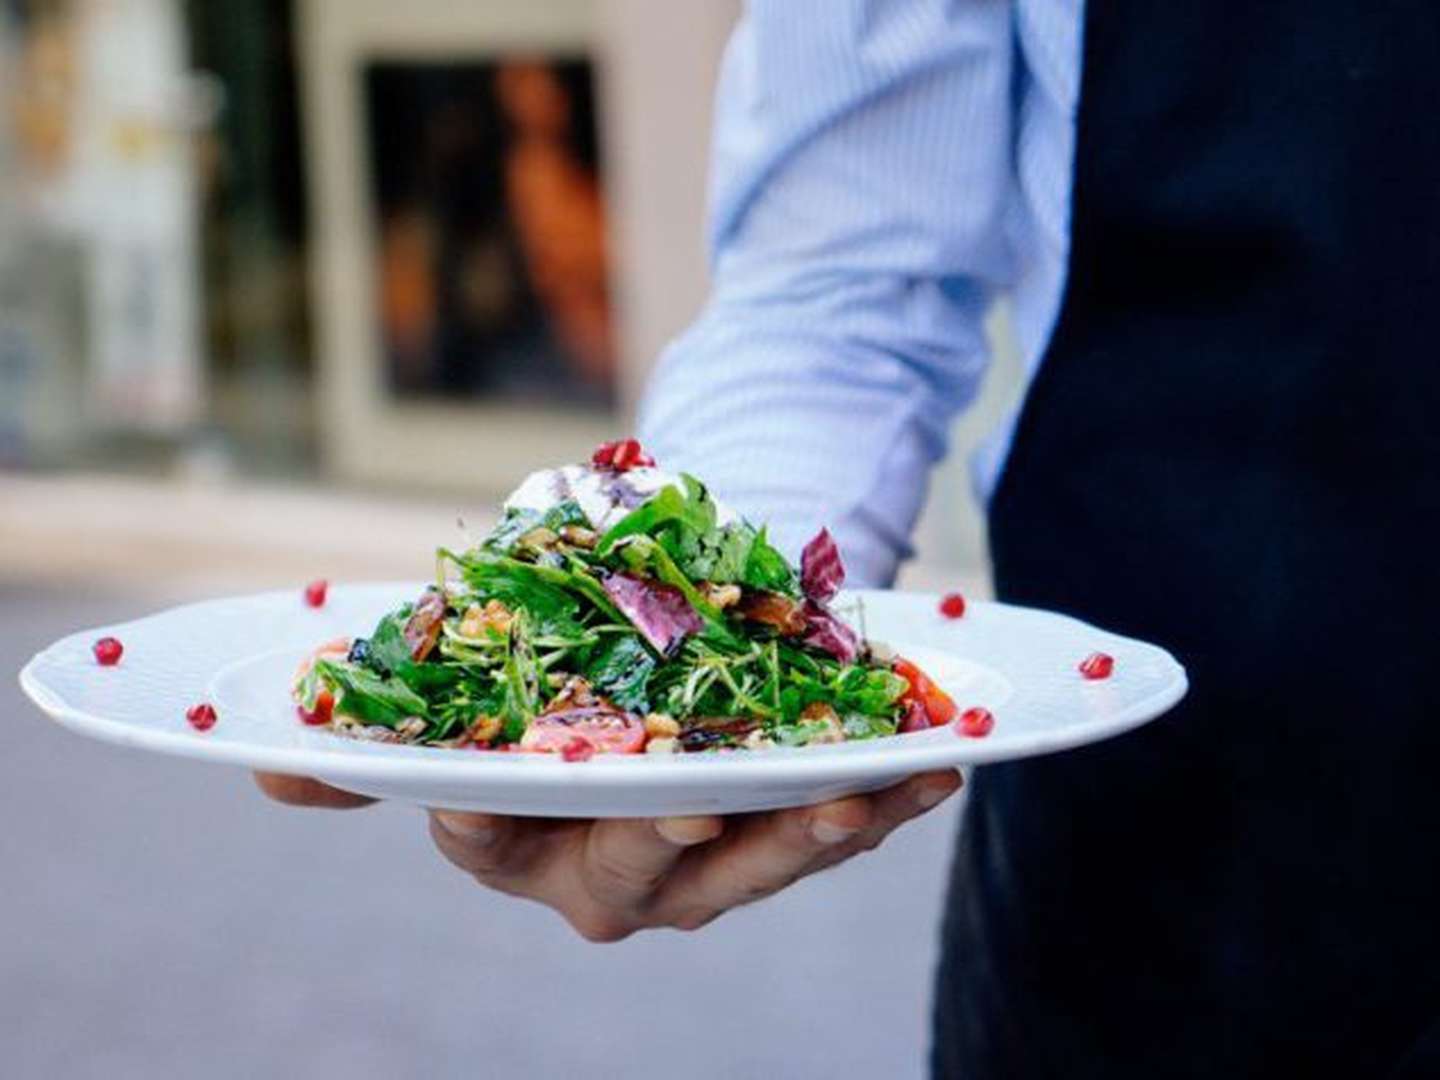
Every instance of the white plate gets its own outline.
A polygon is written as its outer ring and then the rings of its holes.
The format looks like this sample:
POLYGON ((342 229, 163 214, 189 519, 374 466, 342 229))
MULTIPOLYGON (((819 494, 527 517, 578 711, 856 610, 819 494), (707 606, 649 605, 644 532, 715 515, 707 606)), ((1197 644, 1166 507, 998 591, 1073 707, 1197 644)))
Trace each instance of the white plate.
POLYGON ((617 817, 748 811, 798 805, 885 786, 917 771, 1026 757, 1083 745, 1127 731, 1167 711, 1188 688, 1184 669, 1164 650, 1048 612, 974 602, 960 621, 940 618, 933 595, 876 591, 848 593, 839 603, 862 601, 866 628, 873 640, 890 642, 930 672, 963 708, 983 704, 997 719, 987 738, 960 737, 952 728, 842 745, 717 754, 605 756, 570 764, 553 755, 495 754, 360 742, 299 724, 287 694, 295 663, 303 652, 332 637, 367 634, 384 612, 419 594, 418 585, 334 586, 323 609, 307 609, 296 590, 192 604, 121 625, 72 634, 36 655, 19 675, 22 688, 45 712, 74 731, 125 746, 324 779, 350 791, 423 805, 544 816, 617 817), (1094 683, 1079 676, 1077 663, 1097 649, 1115 656, 1114 676, 1094 683), (126 650, 119 666, 103 669, 92 659, 91 644, 106 633, 120 638, 126 650), (209 733, 194 732, 184 719, 186 708, 205 699, 216 704, 220 720, 209 733))

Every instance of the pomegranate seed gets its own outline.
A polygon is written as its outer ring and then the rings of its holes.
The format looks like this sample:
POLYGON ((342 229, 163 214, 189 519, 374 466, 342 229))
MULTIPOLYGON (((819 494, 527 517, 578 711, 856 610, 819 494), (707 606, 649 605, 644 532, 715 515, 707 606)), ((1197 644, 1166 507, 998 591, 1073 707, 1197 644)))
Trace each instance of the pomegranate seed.
POLYGON ((988 709, 981 707, 973 707, 962 713, 956 724, 957 734, 969 737, 983 737, 990 733, 994 725, 994 716, 988 709))
POLYGON ((92 650, 97 663, 102 666, 113 666, 119 663, 124 650, 122 643, 116 638, 107 636, 97 640, 93 645, 92 650))
POLYGON ((964 596, 958 592, 951 592, 942 598, 939 605, 940 614, 948 619, 959 619, 964 615, 966 608, 966 602, 964 596))
POLYGON ((328 590, 328 581, 321 579, 312 582, 305 587, 304 592, 305 603, 312 608, 319 608, 325 604, 328 590))
POLYGON ((618 471, 627 471, 638 466, 644 455, 638 440, 632 439, 622 440, 616 448, 614 456, 614 468, 618 471))
POLYGON ((622 472, 639 467, 653 467, 655 463, 654 458, 645 453, 638 440, 631 438, 603 444, 592 454, 591 465, 598 469, 606 469, 622 472))
POLYGON ((588 761, 595 754, 594 746, 587 740, 580 736, 575 736, 564 745, 561 750, 561 756, 567 762, 581 762, 588 761))
POLYGON ((1084 678, 1091 680, 1102 680, 1110 677, 1114 668, 1114 658, 1107 654, 1097 652, 1089 655, 1078 665, 1078 669, 1084 678))
POLYGON ((207 703, 202 703, 191 707, 186 713, 186 720, 198 731, 203 732, 213 728, 218 718, 217 712, 213 706, 207 703))
POLYGON ((329 691, 322 691, 317 694, 314 709, 308 711, 298 704, 296 710, 301 721, 305 724, 311 726, 323 726, 329 724, 333 715, 334 697, 329 691))

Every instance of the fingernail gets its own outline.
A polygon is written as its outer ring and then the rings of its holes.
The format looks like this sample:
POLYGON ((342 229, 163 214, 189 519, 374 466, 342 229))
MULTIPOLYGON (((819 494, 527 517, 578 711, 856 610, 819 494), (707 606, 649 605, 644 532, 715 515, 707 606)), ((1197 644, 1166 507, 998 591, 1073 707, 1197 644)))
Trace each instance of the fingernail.
POLYGON ((478 818, 473 815, 443 811, 434 811, 435 818, 444 829, 452 834, 478 846, 485 846, 494 842, 498 836, 498 830, 484 818, 478 818))
POLYGON ((854 836, 858 833, 860 829, 843 826, 824 819, 818 819, 811 825, 811 835, 819 843, 826 846, 837 844, 854 836))
POLYGON ((931 809, 947 799, 958 789, 959 785, 944 785, 934 782, 930 782, 920 785, 914 794, 914 801, 923 809, 931 809))
POLYGON ((719 835, 723 827, 712 818, 658 818, 654 824, 656 832, 668 842, 680 846, 693 846, 713 839, 719 835))

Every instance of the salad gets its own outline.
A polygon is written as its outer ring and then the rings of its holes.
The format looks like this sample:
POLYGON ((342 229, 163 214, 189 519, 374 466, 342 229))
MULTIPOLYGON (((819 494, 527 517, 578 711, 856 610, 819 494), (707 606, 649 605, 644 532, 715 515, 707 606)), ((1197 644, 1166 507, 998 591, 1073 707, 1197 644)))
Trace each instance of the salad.
POLYGON ((837 546, 824 529, 805 548, 797 569, 757 529, 714 498, 697 478, 661 471, 633 438, 601 446, 589 462, 535 472, 506 501, 502 518, 488 536, 462 551, 438 550, 436 581, 414 600, 385 615, 368 637, 337 640, 314 650, 297 673, 293 693, 301 719, 344 735, 441 747, 560 753, 573 761, 599 753, 668 753, 806 746, 893 735, 949 723, 957 707, 920 669, 857 634, 834 605, 845 574, 837 546))

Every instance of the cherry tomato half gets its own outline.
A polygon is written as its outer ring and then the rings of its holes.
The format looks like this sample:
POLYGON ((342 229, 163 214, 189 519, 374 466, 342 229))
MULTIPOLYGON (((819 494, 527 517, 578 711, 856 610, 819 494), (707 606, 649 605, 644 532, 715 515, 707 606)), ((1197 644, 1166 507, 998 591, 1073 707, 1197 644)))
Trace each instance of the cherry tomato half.
POLYGON ((892 670, 910 683, 910 688, 902 697, 902 702, 918 701, 923 705, 929 717, 930 725, 936 727, 945 725, 953 721, 958 714, 958 707, 952 698, 935 684, 918 666, 903 658, 897 658, 892 665, 892 670))
POLYGON ((520 742, 520 748, 525 751, 560 753, 578 737, 592 744, 595 753, 640 753, 644 748, 646 735, 643 723, 634 717, 609 710, 587 708, 537 716, 530 724, 520 742))

